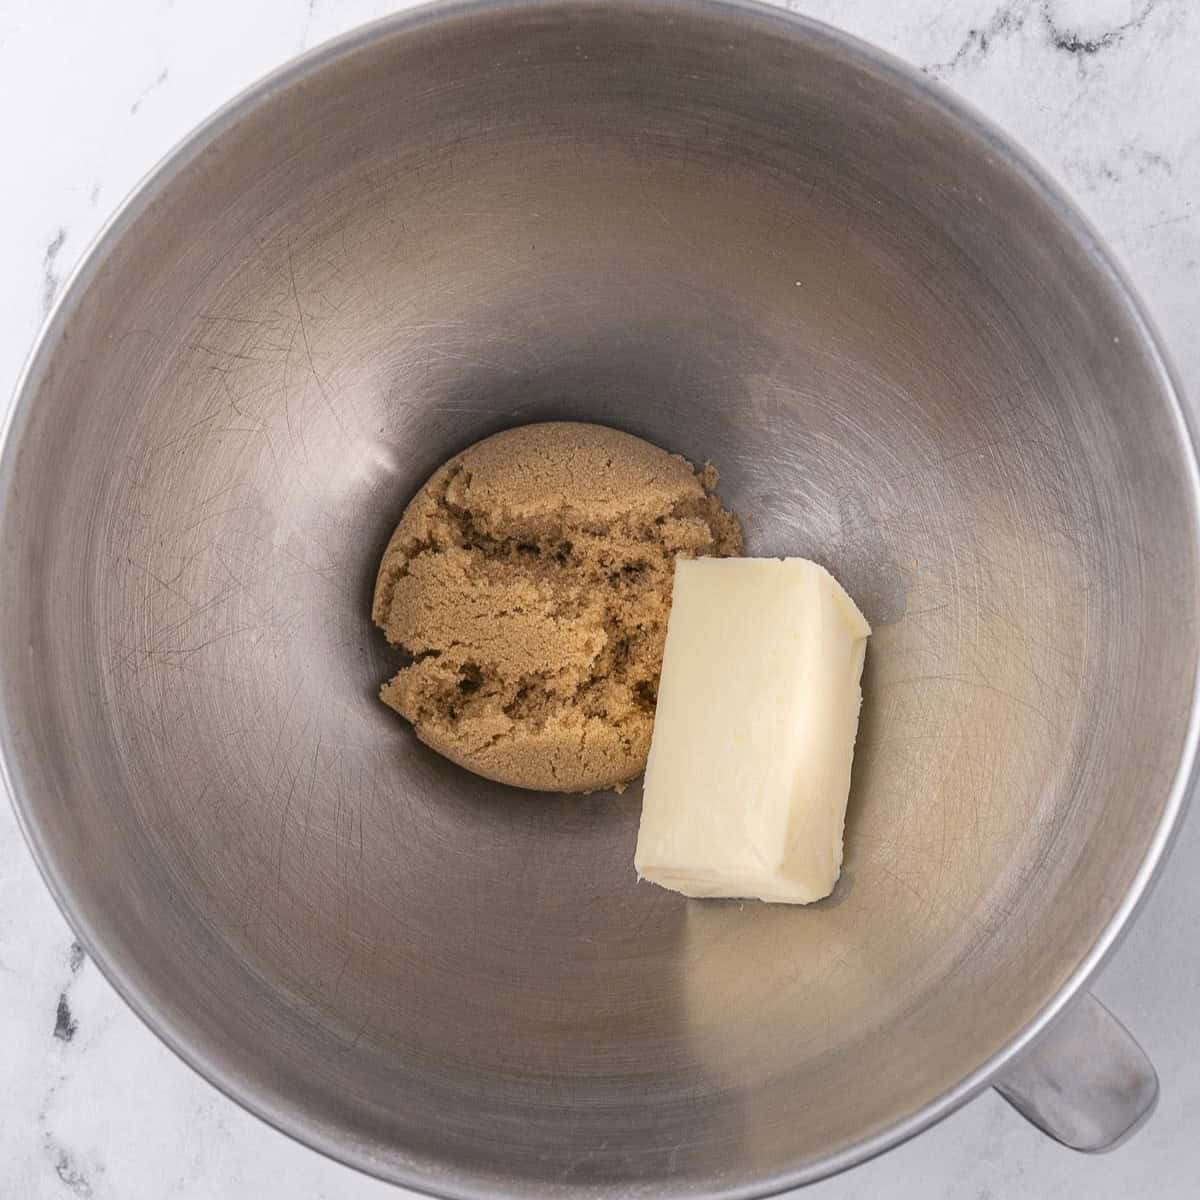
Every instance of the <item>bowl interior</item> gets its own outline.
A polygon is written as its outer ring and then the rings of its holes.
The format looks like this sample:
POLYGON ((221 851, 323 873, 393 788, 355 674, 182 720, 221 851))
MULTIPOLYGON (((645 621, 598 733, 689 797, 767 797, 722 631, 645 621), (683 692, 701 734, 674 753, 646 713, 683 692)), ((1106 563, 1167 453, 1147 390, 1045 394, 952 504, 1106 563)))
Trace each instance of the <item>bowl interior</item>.
POLYGON ((125 211, 80 276, 36 356, 5 456, 0 595, 0 688, 8 762, 26 826, 60 898, 106 968, 159 1031, 232 1094, 311 1143, 384 1175, 449 1193, 588 1191, 707 1194, 813 1177, 947 1095, 1034 1020, 1101 938, 1156 841, 1185 746, 1196 668, 1197 563, 1191 455, 1152 340, 1087 235, 992 136, 900 71, 822 29, 741 7, 621 3, 455 8, 402 20, 309 59, 208 128, 125 211), (504 426, 557 417, 611 423, 722 470, 722 497, 745 519, 750 553, 809 555, 833 569, 873 622, 842 880, 831 899, 806 909, 691 902, 634 880, 639 793, 562 798, 525 794, 474 778, 428 752, 375 697, 396 660, 368 619, 370 590, 381 550, 411 493, 447 455, 504 426))

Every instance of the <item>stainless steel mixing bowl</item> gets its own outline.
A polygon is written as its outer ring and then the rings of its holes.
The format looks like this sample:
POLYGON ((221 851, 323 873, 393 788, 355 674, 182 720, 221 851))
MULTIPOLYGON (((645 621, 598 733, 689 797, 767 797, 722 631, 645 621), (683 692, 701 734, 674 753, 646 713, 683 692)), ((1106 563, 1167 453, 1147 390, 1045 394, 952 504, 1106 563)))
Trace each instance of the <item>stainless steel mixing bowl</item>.
POLYGON ((244 95, 180 147, 121 210, 76 275, 29 363, 3 453, 0 664, 4 762, 23 825, 51 887, 89 950, 130 1003, 168 1043, 229 1095, 311 1145, 385 1177, 449 1195, 746 1196, 821 1176, 896 1142, 994 1081, 1060 1138, 1107 1145, 1146 1110, 1155 1084, 1133 1044, 1094 1002, 1066 1008, 1136 908, 1180 814, 1197 743, 1197 472, 1176 389, 1135 299, 1079 216, 1018 152, 959 103, 892 61, 823 27, 742 3, 582 2, 448 6, 395 18, 315 52, 244 95), (378 556, 407 498, 446 455, 501 427, 554 417, 608 422, 722 469, 724 499, 745 517, 751 554, 807 554, 831 566, 874 623, 842 881, 832 899, 807 909, 691 901, 634 881, 638 793, 549 799, 481 781, 427 752, 375 696, 396 662, 368 617, 378 556))

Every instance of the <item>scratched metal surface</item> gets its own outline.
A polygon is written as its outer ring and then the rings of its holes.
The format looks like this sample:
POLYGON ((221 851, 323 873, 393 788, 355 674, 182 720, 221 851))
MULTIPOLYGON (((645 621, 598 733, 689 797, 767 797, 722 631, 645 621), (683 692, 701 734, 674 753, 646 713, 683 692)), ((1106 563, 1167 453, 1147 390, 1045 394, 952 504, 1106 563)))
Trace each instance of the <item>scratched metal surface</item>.
POLYGON ((154 1027, 226 1089, 293 1133, 381 1174, 456 1194, 726 1194, 814 1176, 943 1098, 1035 1020, 1104 933, 1153 843, 1184 746, 1197 663, 1195 501, 1185 443, 1153 345, 1085 234, 978 128, 887 65, 817 30, 751 11, 619 5, 456 10, 346 49, 279 81, 197 143, 126 212, 74 286, 34 364, 4 461, 0 677, 7 757, 31 840, 87 946, 154 1027), (874 623, 842 881, 832 899, 806 910, 688 902, 633 879, 638 793, 559 799, 522 794, 469 776, 426 751, 374 697, 394 663, 368 617, 377 559, 407 498, 445 456, 499 427, 557 417, 609 422, 722 469, 724 499, 745 518, 751 554, 808 554, 833 568, 874 623))

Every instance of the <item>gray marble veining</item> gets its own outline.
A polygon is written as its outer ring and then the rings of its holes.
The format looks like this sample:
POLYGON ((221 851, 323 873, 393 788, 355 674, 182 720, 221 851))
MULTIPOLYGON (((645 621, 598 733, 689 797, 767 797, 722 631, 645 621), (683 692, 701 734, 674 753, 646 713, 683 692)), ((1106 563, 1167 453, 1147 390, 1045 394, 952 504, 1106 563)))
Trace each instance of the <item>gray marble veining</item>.
MULTIPOLYGON (((1122 260, 1162 329, 1187 390, 1200 397, 1200 341, 1197 337, 1200 173, 1200 7, 1187 0, 914 0, 799 0, 788 6, 839 25, 912 61, 988 113, 1062 179, 1122 260)), ((0 1196, 138 1200, 142 1197, 287 1197, 291 1200, 357 1200, 401 1194, 313 1155, 242 1112, 179 1063, 128 1011, 87 960, 53 906, 5 806, 0 819, 0 1196)), ((8 235, 0 241, 0 375, 11 383, 45 312, 107 213, 173 143, 237 90, 304 48, 396 7, 378 0, 267 0, 258 5, 186 6, 163 0, 126 0, 119 23, 103 10, 56 0, 45 5, 0 7, 0 93, 5 101, 8 184, 0 196, 8 235)), ((1196 1195, 1200 1156, 1191 1134, 1200 1118, 1200 1059, 1194 999, 1200 986, 1200 824, 1193 818, 1140 921, 1099 981, 1098 994, 1134 1029, 1159 1069, 1164 1090, 1157 1115, 1126 1147, 1103 1158, 1081 1158, 1043 1139, 990 1093, 906 1147, 808 1191, 821 1200, 1060 1198, 1196 1195)))

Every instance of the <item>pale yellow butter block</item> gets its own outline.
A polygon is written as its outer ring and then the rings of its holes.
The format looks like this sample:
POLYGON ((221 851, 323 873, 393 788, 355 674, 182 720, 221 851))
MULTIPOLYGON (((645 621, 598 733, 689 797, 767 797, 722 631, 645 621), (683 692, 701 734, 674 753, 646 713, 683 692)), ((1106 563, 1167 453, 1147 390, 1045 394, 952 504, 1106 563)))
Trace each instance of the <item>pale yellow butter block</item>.
POLYGON ((829 895, 840 873, 844 824, 861 700, 860 682, 870 626, 850 597, 826 569, 805 559, 704 559, 678 560, 634 864, 641 877, 689 896, 757 898, 775 902, 808 903, 829 895))

